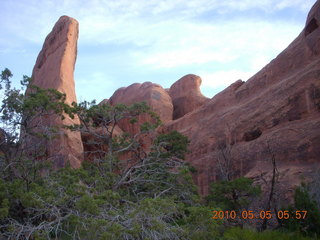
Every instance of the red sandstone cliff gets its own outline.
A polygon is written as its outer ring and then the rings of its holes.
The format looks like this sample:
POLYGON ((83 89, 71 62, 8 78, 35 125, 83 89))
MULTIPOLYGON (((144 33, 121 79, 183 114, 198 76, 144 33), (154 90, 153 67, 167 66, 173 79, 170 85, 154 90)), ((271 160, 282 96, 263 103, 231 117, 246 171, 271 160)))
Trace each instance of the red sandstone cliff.
MULTIPOLYGON (((261 176, 270 177, 272 167, 271 158, 275 157, 280 178, 279 187, 289 188, 299 184, 302 178, 307 178, 314 170, 320 166, 320 47, 320 2, 318 1, 310 11, 305 27, 300 35, 281 53, 258 73, 245 82, 239 80, 209 100, 202 95, 199 89, 201 78, 194 75, 188 75, 182 78, 172 85, 168 92, 171 98, 173 106, 173 121, 165 121, 165 126, 159 130, 165 132, 176 130, 188 136, 191 141, 190 150, 186 160, 194 165, 198 171, 195 177, 196 183, 200 188, 200 192, 204 195, 208 194, 209 183, 215 180, 224 178, 222 169, 226 158, 230 161, 229 166, 234 177, 244 175, 261 181, 261 176)), ((144 95, 149 91, 127 91, 131 88, 141 89, 140 85, 135 84, 126 89, 120 89, 114 94, 116 99, 122 99, 114 102, 128 104, 145 99, 144 95)), ((164 104, 160 104, 164 110, 168 107, 164 104)))
POLYGON ((245 82, 238 81, 212 98, 208 103, 181 118, 167 124, 164 131, 177 130, 189 137, 191 141, 190 149, 191 151, 186 160, 194 165, 198 171, 195 179, 203 194, 208 194, 208 183, 221 177, 219 162, 223 154, 227 151, 232 162, 237 175, 244 175, 258 179, 261 175, 270 175, 271 165, 271 154, 275 156, 282 184, 296 185, 300 182, 302 177, 307 177, 316 168, 320 167, 320 27, 320 3, 318 0, 309 13, 305 28, 297 38, 281 53, 258 73, 245 82))

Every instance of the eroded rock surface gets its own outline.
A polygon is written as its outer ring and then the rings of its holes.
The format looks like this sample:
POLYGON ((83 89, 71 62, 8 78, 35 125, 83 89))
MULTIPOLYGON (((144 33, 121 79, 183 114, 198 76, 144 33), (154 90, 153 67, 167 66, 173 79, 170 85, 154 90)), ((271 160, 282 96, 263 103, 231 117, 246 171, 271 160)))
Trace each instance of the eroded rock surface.
POLYGON ((192 74, 188 74, 177 81, 171 86, 169 90, 169 94, 172 100, 174 110, 173 111, 173 120, 180 118, 186 114, 193 111, 203 105, 209 99, 202 95, 200 90, 200 86, 202 81, 200 77, 192 74))
MULTIPOLYGON (((71 104, 72 102, 76 102, 76 98, 74 76, 74 70, 77 54, 78 26, 78 22, 74 19, 67 16, 62 16, 57 22, 50 33, 46 38, 41 51, 38 56, 37 60, 32 73, 33 84, 45 89, 52 88, 66 94, 66 103, 71 104)), ((72 132, 62 128, 61 131, 54 139, 47 142, 46 147, 47 157, 53 161, 55 167, 58 168, 65 166, 68 162, 74 168, 78 168, 83 160, 83 148, 80 133, 78 132, 72 132)), ((72 119, 68 116, 63 120, 59 117, 55 115, 51 115, 45 119, 41 119, 41 124, 48 127, 55 126, 59 126, 75 124, 79 124, 79 118, 72 119)), ((40 122, 39 118, 37 121, 40 122)))

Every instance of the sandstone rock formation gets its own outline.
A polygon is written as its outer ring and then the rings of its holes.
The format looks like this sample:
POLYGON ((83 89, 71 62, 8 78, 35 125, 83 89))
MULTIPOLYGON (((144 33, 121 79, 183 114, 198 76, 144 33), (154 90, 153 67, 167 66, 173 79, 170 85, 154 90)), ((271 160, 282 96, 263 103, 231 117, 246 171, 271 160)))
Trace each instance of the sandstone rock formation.
POLYGON ((202 95, 200 90, 200 86, 202 81, 200 77, 192 74, 190 74, 183 77, 177 81, 171 86, 169 90, 169 94, 172 100, 174 110, 173 111, 173 118, 174 120, 179 118, 192 111, 193 111, 203 105, 209 99, 202 95))
MULTIPOLYGON (((121 88, 116 91, 109 100, 110 105, 120 104, 120 103, 128 105, 139 102, 145 102, 149 105, 152 110, 158 114, 162 122, 166 123, 172 120, 173 108, 171 99, 169 95, 160 85, 149 82, 146 82, 142 84, 136 83, 131 85, 125 88, 121 88)), ((127 121, 124 121, 119 124, 120 128, 124 131, 133 134, 139 132, 140 126, 143 122, 150 121, 150 117, 145 115, 138 118, 138 122, 135 124, 131 124, 127 121)))
MULTIPOLYGON (((77 101, 76 100, 74 77, 74 70, 77 54, 78 22, 74 19, 66 16, 62 16, 55 25, 50 33, 46 38, 41 51, 38 56, 37 60, 32 73, 33 84, 45 89, 52 88, 66 94, 66 103, 70 104, 77 101)), ((83 160, 83 148, 80 133, 78 132, 72 132, 65 129, 62 129, 58 136, 47 143, 47 153, 49 158, 54 162, 54 166, 59 168, 66 165, 66 163, 70 163, 71 167, 78 168, 83 160)), ((79 124, 79 118, 72 119, 67 116, 64 120, 55 115, 51 115, 41 123, 44 125, 49 126, 59 126, 73 124, 79 124)))
POLYGON ((279 55, 255 75, 245 82, 239 80, 194 111, 166 125, 164 131, 177 130, 188 136, 191 141, 190 152, 186 160, 194 165, 198 171, 195 178, 202 194, 206 195, 208 191, 208 185, 211 181, 223 178, 223 168, 226 164, 225 157, 229 159, 235 175, 245 175, 259 180, 261 176, 269 176, 272 168, 271 157, 275 157, 281 181, 292 185, 297 185, 302 177, 308 178, 309 174, 320 165, 320 43, 320 1, 317 2, 309 13, 305 28, 300 35, 279 55))
MULTIPOLYGON (((320 1, 317 1, 309 13, 305 27, 302 32, 288 47, 266 66, 246 82, 239 80, 234 83, 211 99, 205 98, 200 91, 201 78, 194 75, 187 75, 176 82, 168 89, 164 89, 160 86, 150 82, 133 84, 128 87, 118 89, 109 100, 102 101, 112 105, 121 103, 129 105, 138 102, 144 101, 158 114, 165 126, 158 130, 163 133, 176 129, 191 139, 190 150, 186 160, 197 168, 195 179, 202 195, 208 194, 209 183, 215 180, 222 179, 227 175, 252 177, 258 182, 265 178, 270 178, 272 167, 271 159, 275 158, 280 178, 279 188, 289 186, 288 192, 295 185, 299 184, 301 177, 307 178, 320 164, 320 26, 320 1)), ((76 55, 77 31, 76 20, 62 16, 47 38, 37 60, 33 73, 34 84, 44 88, 54 88, 67 94, 67 102, 77 101, 74 90, 73 72, 76 55)), ((74 167, 78 167, 82 160, 83 149, 80 134, 65 130, 59 137, 48 144, 48 155, 53 158, 57 168, 69 163, 74 167)), ((151 119, 147 116, 141 116, 136 124, 132 125, 126 120, 119 124, 118 135, 123 132, 138 133, 140 124, 151 119)), ((63 121, 56 117, 47 119, 48 126, 80 122, 76 119, 72 120, 68 118, 63 121)), ((91 139, 84 135, 83 137, 87 142, 91 139)))

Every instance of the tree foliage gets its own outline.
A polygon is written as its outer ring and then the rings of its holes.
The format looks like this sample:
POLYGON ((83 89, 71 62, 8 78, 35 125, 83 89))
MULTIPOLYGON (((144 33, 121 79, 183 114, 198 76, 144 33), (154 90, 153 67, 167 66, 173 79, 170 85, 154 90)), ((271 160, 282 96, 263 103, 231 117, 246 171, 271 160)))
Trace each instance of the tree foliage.
MULTIPOLYGON (((159 117, 150 110, 146 104, 140 103, 129 106, 121 105, 112 106, 83 103, 70 106, 65 103, 65 95, 52 89, 43 89, 29 85, 27 95, 16 89, 11 89, 10 80, 11 73, 7 70, 2 73, 2 81, 6 86, 1 113, 1 119, 5 136, 0 143, 1 158, 0 197, 0 238, 11 239, 199 239, 195 236, 212 236, 218 226, 210 223, 209 208, 201 208, 200 199, 187 166, 182 159, 187 150, 188 139, 177 132, 162 134, 153 140, 151 151, 136 156, 133 162, 127 165, 120 162, 119 153, 126 152, 137 153, 140 144, 138 136, 152 131, 160 124, 159 117), (47 132, 37 131, 40 125, 30 125, 33 119, 47 116, 53 114, 63 117, 67 115, 71 117, 78 116, 81 121, 81 125, 63 126, 72 130, 90 134, 101 151, 93 162, 85 161, 79 169, 72 169, 68 167, 53 171, 45 161, 38 161, 39 154, 47 138, 60 130, 54 126, 47 132), (141 126, 141 132, 135 136, 125 133, 119 136, 113 133, 118 123, 125 119, 134 123, 140 114, 149 114, 153 120, 141 126), (40 151, 27 155, 23 140, 26 133, 31 134, 44 141, 32 147, 40 151), (199 229, 196 221, 191 221, 195 216, 203 216, 203 226, 199 229), (19 134, 20 129, 24 134, 19 134)), ((24 83, 30 82, 30 78, 24 77, 24 83)))
POLYGON ((12 88, 10 79, 12 76, 10 70, 6 69, 1 74, 1 86, 3 98, 0 111, 1 127, 0 151, 1 153, 0 157, 1 175, 6 179, 21 179, 29 184, 36 178, 40 176, 41 167, 49 167, 45 160, 46 148, 45 149, 46 142, 55 137, 59 134, 59 126, 49 126, 43 123, 51 114, 63 118, 67 113, 70 117, 74 117, 72 110, 65 102, 66 95, 54 89, 42 89, 36 86, 32 85, 32 79, 23 75, 22 85, 22 89, 12 88), (24 94, 24 88, 28 85, 28 91, 24 94), (31 138, 33 139, 32 144, 26 140, 31 138), (43 158, 42 162, 36 161, 43 158))
POLYGON ((261 192, 260 187, 253 184, 253 180, 245 177, 241 177, 230 181, 226 181, 224 180, 219 182, 215 182, 211 184, 211 193, 207 197, 207 201, 212 205, 217 206, 225 210, 239 210, 247 208, 252 198, 257 197, 261 192))
POLYGON ((294 204, 290 205, 287 209, 293 216, 296 211, 307 211, 306 217, 303 219, 292 218, 287 220, 283 220, 282 223, 284 227, 292 231, 297 231, 301 232, 306 235, 320 237, 320 210, 317 205, 317 203, 310 194, 309 186, 303 182, 302 185, 296 188, 294 196, 294 204))

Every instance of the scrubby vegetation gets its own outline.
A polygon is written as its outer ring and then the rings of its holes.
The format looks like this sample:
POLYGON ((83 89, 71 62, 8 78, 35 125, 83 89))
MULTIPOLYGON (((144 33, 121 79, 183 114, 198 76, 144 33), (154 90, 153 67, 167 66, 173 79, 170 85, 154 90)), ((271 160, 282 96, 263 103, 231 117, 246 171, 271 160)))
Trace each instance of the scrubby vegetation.
MULTIPOLYGON (((112 106, 85 102, 71 106, 64 103, 65 95, 52 89, 46 90, 35 87, 27 94, 23 94, 21 90, 11 88, 10 80, 11 72, 6 68, 1 75, 1 87, 3 94, 1 113, 0 156, 0 239, 186 239, 307 239, 318 237, 320 228, 319 209, 305 188, 296 189, 295 206, 290 206, 290 210, 304 208, 310 212, 310 218, 284 222, 278 230, 259 232, 251 226, 234 227, 238 223, 222 219, 213 219, 213 211, 237 210, 246 209, 261 192, 259 186, 254 185, 251 179, 241 178, 213 183, 211 188, 212 192, 206 199, 201 199, 193 182, 192 173, 196 170, 183 161, 189 142, 187 138, 176 131, 156 136, 153 132, 160 123, 159 118, 143 103, 135 104, 131 106, 120 105, 112 106), (63 117, 67 114, 71 117, 78 115, 81 121, 81 125, 65 126, 73 131, 77 131, 94 136, 92 141, 94 154, 88 154, 80 169, 72 169, 68 166, 58 170, 53 170, 51 162, 46 161, 43 146, 41 141, 34 145, 30 155, 30 147, 23 144, 24 136, 30 134, 40 139, 52 138, 60 128, 51 128, 41 132, 33 130, 34 126, 27 125, 31 120, 45 114, 55 114, 63 117), (121 120, 128 119, 133 124, 141 114, 148 114, 154 120, 141 126, 141 134, 131 135, 127 133, 115 135, 114 130, 121 120), (141 147, 141 137, 145 138, 152 135, 150 151, 145 151, 141 147), (94 131, 98 127, 102 131, 94 131)), ((24 76, 24 84, 30 84, 30 79, 24 76)))

